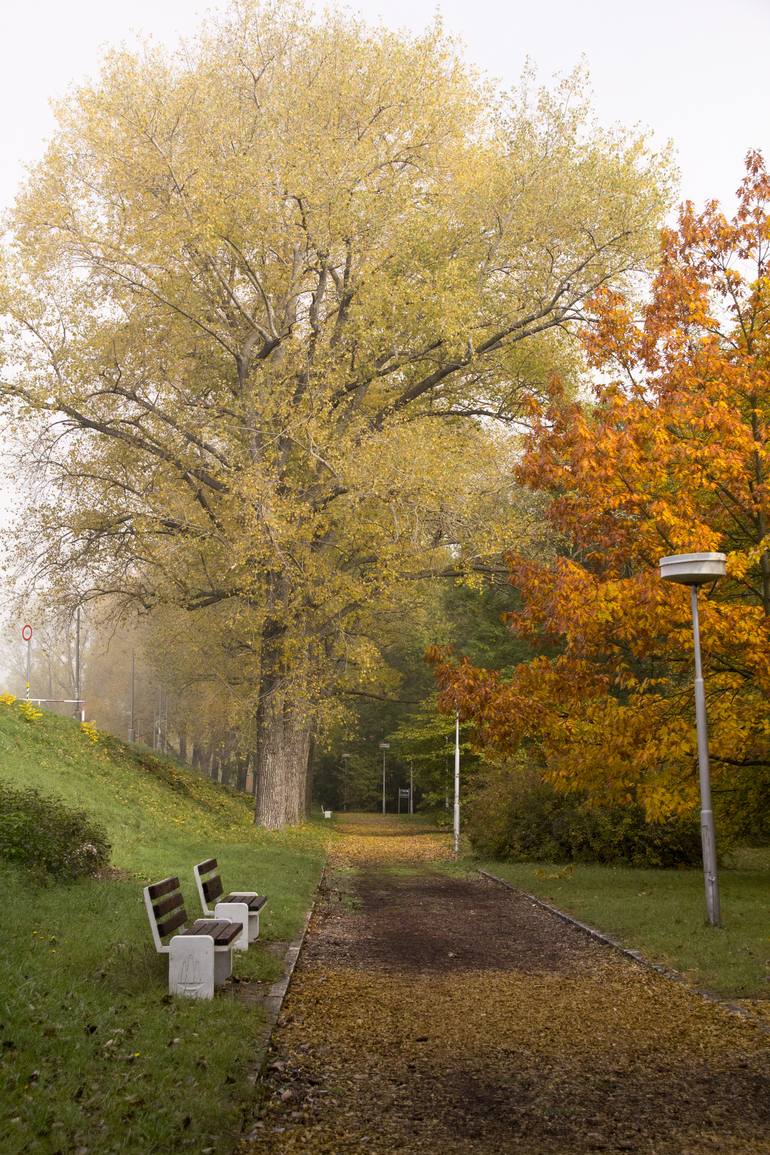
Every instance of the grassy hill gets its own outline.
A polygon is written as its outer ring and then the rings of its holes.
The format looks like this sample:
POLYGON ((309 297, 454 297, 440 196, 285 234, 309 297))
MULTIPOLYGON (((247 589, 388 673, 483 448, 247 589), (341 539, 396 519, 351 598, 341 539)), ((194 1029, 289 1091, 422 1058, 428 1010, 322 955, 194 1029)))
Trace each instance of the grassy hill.
MULTIPOLYGON (((5 931, 0 940, 0 1133, 7 1153, 230 1151, 249 1086, 245 1072, 259 1052, 260 1012, 232 995, 219 995, 211 1004, 168 998, 165 960, 154 952, 141 895, 142 885, 170 874, 180 875, 190 915, 199 916, 192 876, 192 864, 213 854, 219 858, 226 885, 257 890, 270 896, 261 931, 264 940, 293 938, 311 901, 324 859, 323 831, 311 825, 281 834, 258 830, 252 825, 250 798, 219 786, 141 748, 128 747, 110 736, 90 734, 73 721, 47 714, 27 718, 18 704, 0 702, 0 778, 18 786, 29 786, 84 810, 106 828, 112 845, 112 868, 106 877, 66 885, 37 883, 27 872, 0 862, 5 931)), ((236 974, 251 978, 273 978, 276 958, 260 947, 236 958, 236 974)))

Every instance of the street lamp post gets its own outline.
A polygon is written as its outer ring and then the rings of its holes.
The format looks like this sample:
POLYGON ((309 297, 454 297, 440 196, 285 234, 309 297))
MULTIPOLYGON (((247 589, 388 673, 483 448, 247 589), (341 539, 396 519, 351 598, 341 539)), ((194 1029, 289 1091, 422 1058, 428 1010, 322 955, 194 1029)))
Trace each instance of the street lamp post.
POLYGON ((383 751, 382 758, 382 814, 386 815, 386 750, 390 748, 390 743, 381 741, 378 747, 383 751))
POLYGON ((659 559, 660 574, 663 579, 690 586, 694 647, 695 678, 694 682, 701 808, 701 834, 706 902, 709 923, 714 926, 720 925, 720 906, 714 820, 711 797, 706 705, 701 660, 699 619, 697 586, 715 581, 726 574, 725 554, 712 552, 669 556, 659 559))

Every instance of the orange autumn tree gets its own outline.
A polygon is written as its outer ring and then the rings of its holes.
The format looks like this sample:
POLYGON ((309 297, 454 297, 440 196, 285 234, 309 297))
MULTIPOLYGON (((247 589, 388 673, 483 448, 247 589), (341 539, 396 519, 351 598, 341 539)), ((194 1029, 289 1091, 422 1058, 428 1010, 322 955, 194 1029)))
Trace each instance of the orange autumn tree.
POLYGON ((541 563, 510 556, 511 583, 519 593, 520 607, 510 615, 511 629, 537 646, 540 656, 518 667, 509 679, 459 659, 433 654, 445 706, 475 720, 480 743, 497 754, 527 747, 548 781, 564 791, 580 791, 595 803, 640 803, 650 821, 691 812, 697 805, 697 754, 692 692, 692 644, 689 592, 659 580, 657 562, 663 554, 722 549, 728 556, 728 579, 701 593, 701 615, 715 803, 736 829, 757 831, 770 826, 770 183, 761 155, 749 153, 736 216, 728 221, 714 201, 700 214, 685 203, 676 229, 663 233, 661 262, 646 309, 636 318, 630 301, 606 290, 596 297, 584 336, 588 360, 598 375, 589 400, 563 400, 540 413, 519 469, 522 481, 549 494, 548 516, 562 543, 557 558, 541 563))

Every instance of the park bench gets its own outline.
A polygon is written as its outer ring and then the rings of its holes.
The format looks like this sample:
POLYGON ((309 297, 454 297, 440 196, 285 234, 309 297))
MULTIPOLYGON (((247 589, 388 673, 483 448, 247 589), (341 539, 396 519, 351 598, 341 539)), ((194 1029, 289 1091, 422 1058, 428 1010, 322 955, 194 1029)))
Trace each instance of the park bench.
POLYGON ((267 897, 254 892, 233 892, 225 894, 216 858, 210 858, 194 866, 194 875, 200 899, 203 915, 220 919, 228 919, 239 924, 241 932, 233 944, 235 949, 242 950, 248 949, 249 944, 258 938, 260 911, 267 902, 267 897))
POLYGON ((144 888, 144 898, 156 951, 169 954, 169 993, 198 998, 212 998, 215 986, 221 986, 231 974, 233 943, 242 931, 241 922, 222 918, 197 920, 188 926, 188 919, 178 877, 169 877, 144 888))

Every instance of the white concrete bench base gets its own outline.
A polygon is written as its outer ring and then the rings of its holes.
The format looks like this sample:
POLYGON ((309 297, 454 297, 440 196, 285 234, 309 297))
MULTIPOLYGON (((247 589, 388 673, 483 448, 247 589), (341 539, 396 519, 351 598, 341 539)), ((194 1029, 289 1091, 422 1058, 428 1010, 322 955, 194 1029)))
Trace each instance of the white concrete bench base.
POLYGON ((234 941, 244 933, 244 913, 248 924, 248 906, 244 903, 222 905, 237 907, 237 917, 231 918, 224 913, 216 920, 198 920, 189 926, 177 877, 171 877, 144 888, 144 899, 156 952, 169 956, 169 994, 208 999, 213 998, 215 987, 222 986, 232 973, 232 953, 234 941))

